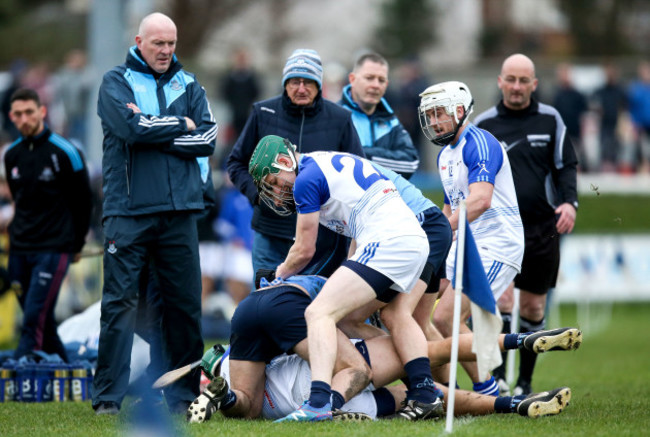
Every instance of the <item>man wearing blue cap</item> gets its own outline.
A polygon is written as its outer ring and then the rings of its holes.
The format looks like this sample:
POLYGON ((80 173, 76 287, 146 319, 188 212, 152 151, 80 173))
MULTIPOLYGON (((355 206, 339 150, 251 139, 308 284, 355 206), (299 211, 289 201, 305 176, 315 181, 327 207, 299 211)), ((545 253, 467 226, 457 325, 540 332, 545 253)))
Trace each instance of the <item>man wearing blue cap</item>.
MULTIPOLYGON (((297 49, 287 59, 282 78, 283 93, 273 98, 255 103, 245 126, 228 158, 227 169, 232 181, 254 206, 252 225, 254 231, 253 254, 253 271, 261 269, 275 270, 285 259, 294 241, 296 225, 296 213, 281 216, 259 200, 257 187, 248 171, 249 161, 259 140, 268 135, 276 135, 287 139, 297 146, 297 152, 304 153, 319 151, 334 151, 347 152, 364 157, 364 153, 349 112, 322 96, 322 65, 320 57, 316 51, 309 49, 297 49)), ((317 250, 312 262, 302 273, 329 276, 346 257, 347 242, 345 238, 321 226, 318 233, 317 250)))

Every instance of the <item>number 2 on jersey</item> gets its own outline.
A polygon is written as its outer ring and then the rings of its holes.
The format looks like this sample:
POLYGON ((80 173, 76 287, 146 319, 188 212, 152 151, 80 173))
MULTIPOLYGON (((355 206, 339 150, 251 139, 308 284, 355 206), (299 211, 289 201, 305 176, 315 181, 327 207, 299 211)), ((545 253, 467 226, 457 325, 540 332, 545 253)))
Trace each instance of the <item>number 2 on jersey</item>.
POLYGON ((370 165, 368 166, 373 171, 367 176, 364 175, 364 163, 361 159, 348 155, 335 155, 332 159, 332 164, 335 170, 341 172, 347 163, 342 160, 346 158, 354 161, 353 174, 355 182, 365 191, 375 182, 382 179, 387 180, 385 176, 378 172, 370 165))

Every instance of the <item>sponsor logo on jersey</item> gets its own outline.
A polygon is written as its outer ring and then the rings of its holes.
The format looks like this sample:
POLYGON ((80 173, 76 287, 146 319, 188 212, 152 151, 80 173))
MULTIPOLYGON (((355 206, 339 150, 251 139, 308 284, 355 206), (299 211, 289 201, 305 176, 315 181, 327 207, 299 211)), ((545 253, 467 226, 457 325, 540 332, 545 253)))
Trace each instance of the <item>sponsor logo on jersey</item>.
POLYGON ((39 174, 38 180, 48 182, 54 180, 54 174, 51 168, 49 167, 44 167, 43 171, 42 172, 40 176, 39 174))
POLYGON ((527 139, 531 146, 532 147, 546 147, 551 140, 551 136, 548 134, 532 134, 527 136, 527 139))
POLYGON ((523 139, 519 139, 519 140, 509 143, 509 144, 504 141, 500 141, 500 143, 506 151, 508 151, 524 141, 523 139))

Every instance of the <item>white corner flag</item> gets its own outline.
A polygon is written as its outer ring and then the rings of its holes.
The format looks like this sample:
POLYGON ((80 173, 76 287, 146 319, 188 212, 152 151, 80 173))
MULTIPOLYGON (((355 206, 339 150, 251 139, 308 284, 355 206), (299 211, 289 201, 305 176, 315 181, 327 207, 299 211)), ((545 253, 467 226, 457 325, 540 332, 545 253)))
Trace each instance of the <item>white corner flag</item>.
POLYGON ((471 312, 473 332, 472 352, 476 354, 479 377, 485 380, 491 370, 501 364, 502 360, 498 342, 502 327, 502 321, 477 248, 466 217, 466 203, 461 201, 459 219, 454 284, 455 291, 452 348, 452 353, 450 363, 450 375, 446 425, 446 431, 451 433, 453 425, 453 416, 455 397, 456 375, 458 350, 461 296, 463 291, 471 301, 471 312))

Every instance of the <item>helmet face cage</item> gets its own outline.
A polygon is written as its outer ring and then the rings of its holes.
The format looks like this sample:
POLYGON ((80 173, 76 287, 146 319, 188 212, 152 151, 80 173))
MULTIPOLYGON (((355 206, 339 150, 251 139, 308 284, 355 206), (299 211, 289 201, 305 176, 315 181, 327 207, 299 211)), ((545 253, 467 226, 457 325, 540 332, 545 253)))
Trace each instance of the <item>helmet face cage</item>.
POLYGON ((419 115, 420 125, 425 136, 428 139, 435 144, 443 146, 448 144, 455 136, 459 127, 458 119, 456 113, 456 106, 453 105, 447 100, 446 104, 440 101, 426 107, 426 110, 422 104, 418 110, 419 115), (442 107, 448 115, 452 116, 457 124, 456 129, 453 129, 453 123, 452 118, 442 121, 438 120, 437 109, 438 107, 442 107), (437 134, 434 126, 438 126, 447 124, 451 127, 448 129, 445 129, 445 133, 437 134), (430 114, 426 114, 428 110, 430 114))
POLYGON ((467 86, 460 82, 453 81, 441 83, 430 87, 420 94, 421 101, 418 112, 421 128, 425 136, 435 144, 442 146, 449 144, 455 137, 461 126, 467 122, 469 114, 473 111, 473 100, 467 86), (438 135, 433 127, 444 123, 448 123, 452 124, 452 120, 441 122, 437 119, 437 107, 442 107, 449 116, 451 116, 456 123, 456 127, 450 131, 438 135), (459 119, 456 111, 459 105, 464 108, 464 113, 463 117, 459 119), (427 116, 427 112, 431 113, 431 117, 427 116))
POLYGON ((258 186, 259 197, 268 207, 281 216, 287 216, 296 212, 295 202, 293 196, 293 184, 279 177, 277 178, 283 181, 282 186, 275 186, 268 183, 265 176, 257 186, 258 186), (279 187, 279 191, 275 190, 279 187))
POLYGON ((295 146, 287 139, 278 136, 270 135, 261 139, 253 153, 249 165, 249 173, 258 189, 260 200, 279 215, 286 216, 295 212, 295 203, 293 199, 293 183, 284 180, 279 176, 281 171, 295 172, 298 166, 295 151, 295 146), (278 179, 285 182, 275 186, 268 183, 266 179, 269 174, 277 175, 278 179), (290 159, 290 164, 280 162, 280 155, 290 159))

